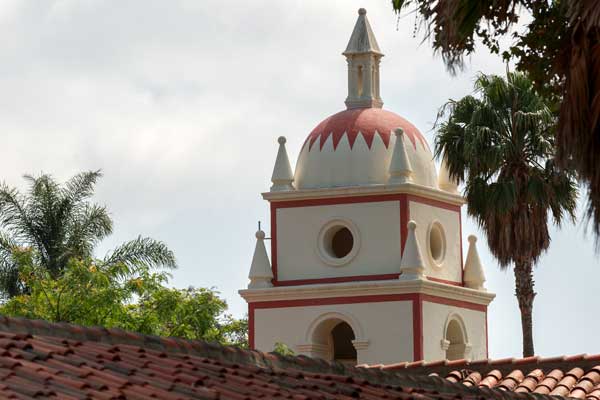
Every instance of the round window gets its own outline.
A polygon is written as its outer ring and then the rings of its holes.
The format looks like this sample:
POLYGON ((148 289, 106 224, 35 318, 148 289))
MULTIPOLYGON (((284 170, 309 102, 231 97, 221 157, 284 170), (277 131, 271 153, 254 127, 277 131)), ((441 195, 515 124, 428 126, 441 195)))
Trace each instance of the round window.
POLYGON ((354 225, 348 221, 342 220, 335 220, 326 224, 321 230, 318 241, 318 246, 319 254, 326 263, 332 265, 342 265, 350 261, 356 254, 358 250, 359 244, 358 232, 354 225))
POLYGON ((328 247, 330 248, 330 255, 336 258, 342 258, 349 254, 352 249, 354 244, 354 240, 352 234, 349 229, 345 227, 342 227, 334 232, 332 236, 328 247))
POLYGON ((446 249, 446 243, 445 234, 442 226, 439 222, 435 222, 430 226, 428 238, 429 249, 429 253, 432 260, 435 265, 440 266, 444 260, 446 249))

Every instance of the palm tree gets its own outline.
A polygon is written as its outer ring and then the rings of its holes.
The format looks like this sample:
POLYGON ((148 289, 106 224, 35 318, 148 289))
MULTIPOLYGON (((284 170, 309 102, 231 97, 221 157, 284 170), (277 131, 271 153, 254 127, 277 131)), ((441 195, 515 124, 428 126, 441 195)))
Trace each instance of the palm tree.
POLYGON ((516 295, 521 313, 524 357, 534 355, 532 328, 532 312, 534 297, 533 267, 540 256, 549 246, 548 218, 550 213, 558 226, 567 216, 573 221, 576 206, 577 186, 572 174, 559 169, 555 163, 554 133, 556 121, 554 115, 534 89, 531 81, 522 73, 508 73, 506 79, 493 75, 479 75, 475 82, 475 96, 467 96, 457 101, 451 100, 441 109, 439 117, 448 117, 444 122, 438 123, 435 150, 436 156, 445 158, 451 176, 465 185, 465 195, 468 205, 468 214, 474 218, 486 234, 489 247, 503 269, 514 263, 516 295))
POLYGON ((560 0, 547 1, 513 0, 391 0, 395 11, 409 10, 415 12, 415 18, 423 23, 425 33, 435 51, 440 53, 448 68, 452 71, 463 66, 464 56, 482 48, 481 44, 492 52, 514 61, 517 69, 528 74, 538 88, 557 101, 556 160, 560 166, 572 168, 577 171, 579 180, 585 184, 588 199, 587 212, 600 249, 600 53, 600 8, 597 0, 560 0), (510 45, 503 50, 501 46, 503 39, 509 39, 510 45))
MULTIPOLYGON (((105 207, 90 202, 96 182, 102 175, 99 170, 77 174, 62 186, 47 174, 36 177, 25 175, 29 186, 26 196, 4 184, 0 184, 0 291, 7 297, 12 297, 26 290, 19 276, 18 250, 30 249, 35 256, 35 262, 44 267, 54 276, 58 276, 66 267, 70 259, 75 257, 84 259, 92 257, 94 249, 99 242, 112 233, 112 221, 105 207)), ((102 261, 108 265, 122 264, 130 268, 142 264, 152 267, 161 267, 174 268, 176 264, 174 255, 164 243, 148 238, 139 237, 121 245, 107 254, 102 261)))

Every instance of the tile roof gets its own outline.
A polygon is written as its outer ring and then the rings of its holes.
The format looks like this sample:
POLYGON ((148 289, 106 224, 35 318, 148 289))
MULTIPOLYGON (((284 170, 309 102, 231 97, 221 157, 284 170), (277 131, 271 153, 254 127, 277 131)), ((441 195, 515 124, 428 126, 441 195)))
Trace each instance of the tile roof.
POLYGON ((535 357, 471 361, 467 360, 401 363, 389 365, 366 366, 384 371, 394 371, 400 373, 412 375, 444 377, 448 382, 461 383, 466 387, 498 389, 506 392, 536 394, 569 397, 583 399, 600 400, 600 354, 594 355, 581 354, 574 356, 564 356, 547 358, 535 357))
POLYGON ((343 365, 305 357, 285 357, 195 341, 148 336, 120 330, 52 323, 0 316, 0 399, 58 398, 63 399, 243 399, 269 398, 308 399, 462 399, 551 398, 547 396, 511 392, 456 383, 439 377, 402 375, 392 370, 347 367, 343 365))

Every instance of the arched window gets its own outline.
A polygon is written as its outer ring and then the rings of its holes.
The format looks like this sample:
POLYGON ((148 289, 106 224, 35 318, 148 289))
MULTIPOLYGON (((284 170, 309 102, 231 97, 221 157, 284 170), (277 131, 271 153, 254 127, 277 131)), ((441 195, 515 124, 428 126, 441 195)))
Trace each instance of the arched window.
POLYGON ((445 336, 445 339, 447 344, 446 357, 447 360, 456 360, 465 358, 467 348, 465 334, 463 330, 462 324, 456 319, 451 319, 447 325, 445 336))
MULTIPOLYGON (((356 365, 358 361, 358 355, 356 347, 356 338, 362 338, 362 332, 357 322, 351 317, 335 313, 328 313, 321 316, 310 325, 307 334, 307 341, 310 345, 309 355, 313 357, 320 358, 330 361, 335 361, 350 365, 356 365)), ((359 345, 361 349, 365 348, 366 341, 360 340, 359 345)))
POLYGON ((363 93, 363 66, 361 65, 359 65, 357 71, 357 91, 358 97, 362 97, 363 93))
POLYGON ((352 342, 355 338, 355 335, 350 325, 345 322, 341 322, 332 329, 331 334, 332 351, 334 360, 340 362, 355 365, 357 361, 357 352, 352 342))

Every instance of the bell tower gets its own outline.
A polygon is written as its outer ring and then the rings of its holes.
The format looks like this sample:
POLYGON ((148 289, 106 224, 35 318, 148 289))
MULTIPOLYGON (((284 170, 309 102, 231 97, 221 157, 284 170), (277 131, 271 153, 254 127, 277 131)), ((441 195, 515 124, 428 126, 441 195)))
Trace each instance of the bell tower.
POLYGON ((248 287, 239 292, 248 304, 250 348, 271 352, 278 343, 284 343, 300 354, 353 364, 387 364, 408 361, 471 358, 487 358, 487 307, 495 296, 485 290, 485 278, 476 247, 476 238, 470 235, 467 257, 463 262, 461 212, 464 201, 443 162, 438 175, 427 141, 415 126, 397 114, 383 109, 379 89, 379 66, 382 55, 363 8, 359 16, 344 54, 348 64, 348 92, 345 109, 324 119, 309 134, 299 152, 295 168, 291 168, 284 137, 277 138, 278 148, 269 191, 261 194, 270 206, 270 239, 260 228, 256 235, 256 246, 250 267, 248 287))

